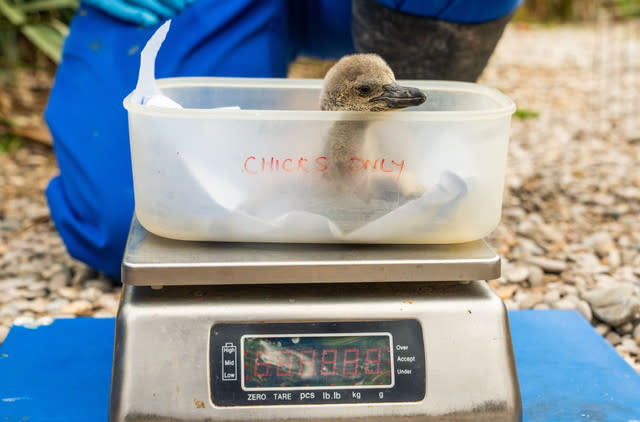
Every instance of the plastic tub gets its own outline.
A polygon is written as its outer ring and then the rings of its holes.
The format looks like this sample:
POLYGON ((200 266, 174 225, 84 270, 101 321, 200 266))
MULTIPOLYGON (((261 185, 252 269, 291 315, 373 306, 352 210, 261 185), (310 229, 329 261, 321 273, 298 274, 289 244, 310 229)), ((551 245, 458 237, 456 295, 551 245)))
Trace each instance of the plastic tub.
POLYGON ((137 219, 148 231, 164 237, 184 240, 339 243, 458 243, 482 238, 494 229, 500 217, 511 115, 516 107, 510 99, 493 89, 470 83, 428 81, 400 81, 404 85, 418 87, 428 94, 425 104, 398 112, 353 112, 319 111, 318 101, 322 80, 206 78, 172 78, 157 81, 164 94, 184 106, 183 110, 135 104, 127 97, 123 102, 128 111, 137 219), (216 110, 212 108, 238 106, 241 110, 216 110), (336 144, 347 143, 346 149, 336 144))

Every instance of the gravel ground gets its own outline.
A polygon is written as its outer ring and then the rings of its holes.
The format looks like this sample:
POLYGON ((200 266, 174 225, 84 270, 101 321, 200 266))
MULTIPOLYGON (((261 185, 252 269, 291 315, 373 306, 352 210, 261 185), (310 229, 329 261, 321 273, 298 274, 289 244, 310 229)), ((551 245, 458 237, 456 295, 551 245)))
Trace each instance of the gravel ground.
MULTIPOLYGON (((529 118, 515 118, 513 122, 502 221, 489 240, 504 258, 502 279, 489 281, 510 309, 576 309, 597 329, 636 370, 640 369, 640 138, 640 21, 612 25, 605 22, 591 26, 561 26, 547 29, 514 24, 508 28, 480 82, 498 88, 514 99, 529 118)), ((108 279, 68 256, 50 220, 43 193, 47 181, 57 172, 51 149, 35 144, 26 144, 16 152, 0 154, 0 344, 12 324, 30 325, 48 323, 51 317, 114 316, 120 291, 108 279)))

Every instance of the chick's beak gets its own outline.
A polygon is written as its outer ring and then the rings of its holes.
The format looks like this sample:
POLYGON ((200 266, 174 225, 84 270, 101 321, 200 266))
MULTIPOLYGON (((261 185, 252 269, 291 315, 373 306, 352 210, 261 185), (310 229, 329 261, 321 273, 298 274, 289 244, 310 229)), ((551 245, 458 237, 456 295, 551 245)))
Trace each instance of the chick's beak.
POLYGON ((416 106, 425 102, 427 96, 417 88, 400 86, 396 83, 383 85, 383 94, 379 96, 370 99, 369 101, 372 102, 380 101, 385 103, 388 108, 394 109, 405 108, 411 106, 416 106))

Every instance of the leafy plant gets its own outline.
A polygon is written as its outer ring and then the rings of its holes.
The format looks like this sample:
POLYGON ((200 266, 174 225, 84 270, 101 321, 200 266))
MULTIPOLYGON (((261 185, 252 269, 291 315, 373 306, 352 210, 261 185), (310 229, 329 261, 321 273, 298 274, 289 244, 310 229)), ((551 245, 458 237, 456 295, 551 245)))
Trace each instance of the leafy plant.
POLYGON ((33 47, 42 52, 56 64, 60 61, 63 41, 68 33, 68 26, 74 11, 78 5, 78 0, 0 0, 0 54, 8 66, 12 67, 18 64, 30 52, 24 51, 33 47), (26 47, 23 40, 27 41, 26 47))
POLYGON ((618 16, 623 18, 627 18, 636 17, 640 16, 640 0, 614 0, 614 4, 615 10, 618 16))
POLYGON ((22 144, 22 140, 17 136, 11 134, 7 134, 0 137, 0 154, 7 153, 12 153, 16 151, 20 148, 22 144))
POLYGON ((539 113, 537 111, 524 108, 517 108, 517 109, 514 114, 514 118, 525 119, 535 118, 539 117, 539 113))
POLYGON ((640 16, 640 0, 526 0, 518 9, 515 18, 516 20, 549 24, 571 21, 596 21, 603 12, 607 16, 619 19, 631 18, 640 16))

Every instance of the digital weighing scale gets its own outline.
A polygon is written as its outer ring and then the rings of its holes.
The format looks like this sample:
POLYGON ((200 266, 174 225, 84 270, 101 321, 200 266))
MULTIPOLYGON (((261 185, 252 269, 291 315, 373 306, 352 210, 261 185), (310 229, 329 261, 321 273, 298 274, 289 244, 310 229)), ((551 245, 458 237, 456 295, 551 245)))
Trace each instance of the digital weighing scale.
POLYGON ((134 218, 123 262, 123 290, 117 320, 109 421, 437 421, 521 421, 521 404, 507 315, 504 304, 483 280, 500 277, 500 258, 482 241, 453 245, 340 245, 209 243, 168 240, 147 232, 134 218))

